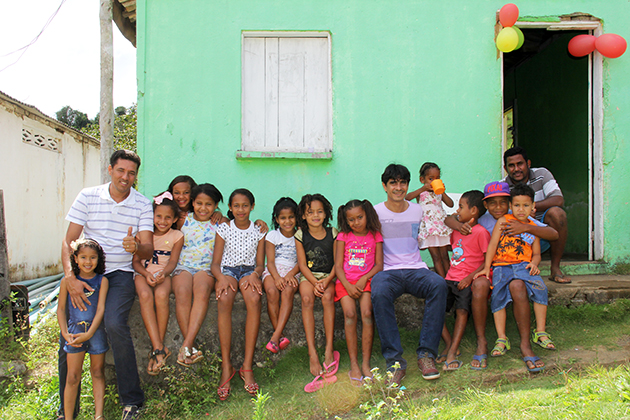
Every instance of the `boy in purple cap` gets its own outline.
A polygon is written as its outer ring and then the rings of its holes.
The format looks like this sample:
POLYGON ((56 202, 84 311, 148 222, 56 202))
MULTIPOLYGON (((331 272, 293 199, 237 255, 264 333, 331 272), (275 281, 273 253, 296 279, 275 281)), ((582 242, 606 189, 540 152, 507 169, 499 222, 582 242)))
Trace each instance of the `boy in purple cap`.
MULTIPOLYGON (((498 219, 509 213, 510 189, 506 182, 490 182, 484 188, 484 206, 487 212, 481 216, 477 222, 491 234, 498 219)), ((523 223, 517 220, 511 220, 504 223, 502 227, 504 233, 508 235, 518 235, 522 233, 528 233, 545 240, 552 241, 558 239, 558 234, 556 230, 530 216, 529 218, 535 225, 523 223)), ((482 359, 486 351, 485 329, 487 314, 487 305, 478 305, 473 310, 474 318, 479 320, 479 325, 484 327, 478 330, 476 326, 478 345, 476 355, 470 365, 475 369, 484 368, 486 361, 482 359)), ((499 335, 491 354, 494 357, 503 355, 511 348, 505 334, 505 322, 498 326, 495 319, 495 326, 499 335)), ((473 302, 482 295, 487 297, 491 288, 492 272, 489 277, 490 281, 484 278, 479 278, 474 281, 472 286, 473 296, 473 302)), ((462 223, 454 216, 448 216, 445 220, 446 225, 464 235, 472 233, 472 226, 470 222, 462 223)), ((526 303, 529 309, 528 297, 525 289, 520 291, 516 285, 511 293, 514 301, 519 307, 526 303)), ((544 348, 551 350, 555 349, 554 345, 548 341, 548 336, 540 336, 536 342, 544 348), (541 345, 544 341, 545 345, 541 345)), ((515 314, 517 324, 522 325, 519 319, 522 314, 515 314)), ((526 315, 528 319, 530 315, 528 310, 526 315)))
POLYGON ((537 328, 532 333, 532 341, 547 349, 556 349, 545 330, 548 298, 546 286, 539 275, 540 251, 540 239, 529 233, 509 235, 504 227, 509 220, 518 219, 521 223, 535 225, 530 216, 535 209, 534 192, 528 185, 517 185, 511 190, 510 207, 513 213, 507 214, 497 221, 502 225, 495 225, 486 256, 485 268, 478 272, 475 277, 490 275, 491 266, 493 270, 493 290, 491 304, 498 336, 497 345, 491 354, 498 357, 511 348, 505 332, 506 316, 506 306, 514 301, 513 309, 521 338, 520 349, 528 370, 532 372, 539 372, 544 368, 544 364, 532 351, 529 341, 529 302, 516 302, 510 293, 515 290, 521 293, 521 289, 525 289, 528 298, 533 302, 537 328), (504 349, 497 348, 500 343, 504 345, 504 349))

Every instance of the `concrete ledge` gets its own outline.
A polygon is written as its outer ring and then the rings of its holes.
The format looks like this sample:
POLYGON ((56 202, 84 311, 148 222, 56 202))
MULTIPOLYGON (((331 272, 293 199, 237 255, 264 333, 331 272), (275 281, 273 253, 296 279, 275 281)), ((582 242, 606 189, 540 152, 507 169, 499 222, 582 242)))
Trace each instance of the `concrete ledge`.
MULTIPOLYGON (((617 299, 624 298, 630 299, 630 276, 600 275, 574 276, 571 284, 564 285, 551 282, 544 276, 549 292, 549 304, 575 307, 588 303, 599 304, 610 303, 617 299)), ((160 377, 152 377, 146 374, 147 356, 151 346, 140 314, 138 301, 132 308, 129 320, 141 377, 146 382, 161 381, 160 377)), ((396 314, 399 327, 414 331, 420 330, 424 311, 424 301, 409 295, 403 295, 396 302, 396 314)), ((240 366, 243 359, 246 310, 242 296, 238 294, 233 309, 232 359, 234 366, 240 366)), ((213 294, 210 300, 208 313, 198 337, 198 342, 203 350, 211 353, 220 351, 217 326, 217 305, 213 294)), ((266 298, 263 294, 262 300, 261 323, 254 362, 275 361, 282 357, 282 353, 275 355, 264 349, 273 331, 266 309, 266 298)), ((284 333, 291 341, 291 347, 306 347, 306 341, 302 321, 300 295, 294 296, 294 308, 284 333)), ((171 297, 170 306, 171 314, 165 341, 165 345, 176 355, 183 341, 175 315, 175 299, 171 297)), ((325 337, 323 327, 321 301, 317 300, 315 305, 316 335, 317 346, 321 348, 325 345, 325 337)), ((343 312, 337 302, 335 322, 335 340, 344 339, 343 322, 343 312)), ((106 363, 113 365, 113 356, 108 351, 106 363)), ((169 364, 175 364, 175 357, 170 357, 169 364)))
MULTIPOLYGON (((151 346, 140 312, 137 299, 130 314, 129 323, 135 348, 139 371, 143 380, 147 382, 160 381, 159 377, 149 376, 146 372, 146 367, 148 363, 148 353, 151 346)), ((403 295, 396 302, 396 313, 399 326, 409 330, 420 330, 424 308, 424 301, 409 295, 403 295)), ((232 361, 237 368, 242 363, 244 350, 244 332, 246 313, 245 303, 239 292, 233 308, 232 361)), ((217 304, 213 294, 210 300, 208 312, 197 339, 200 346, 205 352, 220 352, 217 323, 217 304)), ((274 331, 267 315, 266 298, 263 294, 262 300, 261 323, 254 362, 263 362, 269 359, 275 362, 282 356, 282 352, 274 355, 264 348, 274 331)), ((294 298, 294 308, 284 333, 291 341, 290 347, 306 347, 306 340, 302 320, 300 295, 296 294, 294 298)), ((171 295, 170 306, 170 315, 165 341, 165 345, 173 352, 173 356, 169 360, 169 364, 174 364, 177 353, 182 344, 183 340, 175 314, 175 299, 171 295)), ((317 346, 323 348, 325 344, 325 337, 322 319, 323 312, 321 301, 317 300, 315 304, 315 311, 316 329, 315 333, 317 346)), ((336 303, 335 332, 335 340, 344 339, 343 320, 343 312, 339 303, 336 303)), ((113 357, 110 350, 107 355, 107 364, 113 365, 113 357)))
MULTIPOLYGON (((586 262, 582 261, 561 261, 561 268, 564 274, 571 276, 579 276, 608 274, 611 270, 609 263, 598 261, 590 261, 586 262)), ((542 261, 538 268, 541 270, 541 276, 546 277, 550 276, 550 261, 542 261)))

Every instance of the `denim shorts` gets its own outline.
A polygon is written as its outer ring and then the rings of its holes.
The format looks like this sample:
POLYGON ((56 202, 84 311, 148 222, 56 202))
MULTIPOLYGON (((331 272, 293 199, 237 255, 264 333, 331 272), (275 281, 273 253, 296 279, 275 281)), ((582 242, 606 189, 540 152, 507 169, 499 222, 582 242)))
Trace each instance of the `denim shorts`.
POLYGON ((213 277, 213 276, 210 269, 200 269, 192 268, 181 265, 178 264, 173 272, 172 271, 171 277, 174 277, 179 274, 185 271, 189 273, 193 276, 197 273, 202 271, 207 273, 209 276, 213 277))
POLYGON ((239 281, 244 277, 251 274, 255 271, 255 266, 251 266, 241 265, 242 266, 230 267, 224 266, 221 270, 223 275, 230 276, 239 281))
POLYGON ((543 253, 550 249, 550 242, 546 240, 542 239, 540 239, 540 252, 543 253))
POLYGON ((502 266, 493 266, 493 288, 491 298, 491 311, 494 313, 504 308, 513 300, 510 293, 509 286, 510 282, 515 279, 522 280, 525 284, 530 301, 544 305, 548 305, 548 290, 542 278, 538 275, 532 276, 527 268, 528 262, 520 262, 522 263, 502 266))
MULTIPOLYGON (((107 352, 109 349, 106 332, 102 323, 91 338, 81 344, 81 347, 74 347, 67 344, 64 345, 64 351, 67 353, 75 353, 86 352, 93 355, 101 354, 107 352)), ((86 332, 89 330, 89 324, 83 324, 79 325, 68 325, 68 333, 75 334, 86 332)))

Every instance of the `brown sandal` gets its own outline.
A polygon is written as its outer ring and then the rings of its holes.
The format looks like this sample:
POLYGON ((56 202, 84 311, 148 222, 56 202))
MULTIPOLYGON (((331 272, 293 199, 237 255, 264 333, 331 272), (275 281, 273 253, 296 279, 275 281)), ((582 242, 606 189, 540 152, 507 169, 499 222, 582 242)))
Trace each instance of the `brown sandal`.
POLYGON ((186 347, 181 347, 178 353, 177 362, 180 366, 188 367, 192 366, 192 363, 187 363, 187 359, 188 361, 191 355, 189 349, 186 347))
POLYGON ((154 366, 153 371, 157 375, 161 372, 162 368, 164 368, 166 365, 167 360, 171 353, 164 345, 161 350, 157 350, 153 351, 153 356, 155 357, 156 363, 154 366), (157 361, 157 356, 159 355, 163 355, 163 357, 161 361, 157 361))

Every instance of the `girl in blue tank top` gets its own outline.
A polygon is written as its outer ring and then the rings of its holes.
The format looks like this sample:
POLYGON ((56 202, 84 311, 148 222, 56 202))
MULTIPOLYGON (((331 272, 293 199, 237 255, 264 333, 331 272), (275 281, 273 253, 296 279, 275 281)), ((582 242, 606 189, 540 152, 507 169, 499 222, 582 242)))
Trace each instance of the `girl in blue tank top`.
POLYGON ((65 279, 61 280, 57 314, 61 333, 66 342, 64 350, 67 354, 67 378, 64 396, 65 419, 73 419, 75 403, 81 378, 83 361, 86 352, 90 354, 95 412, 95 419, 103 419, 105 384, 104 370, 105 354, 108 349, 107 337, 102 323, 105 307, 105 301, 108 289, 108 279, 103 276, 105 269, 105 259, 103 249, 96 241, 88 239, 74 241, 71 245, 73 252, 71 256, 71 263, 73 271, 76 277, 88 285, 93 291, 85 290, 89 303, 86 311, 82 311, 72 305, 67 305, 69 298, 65 279))

